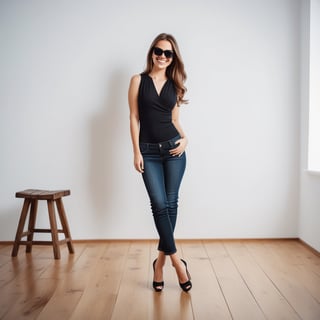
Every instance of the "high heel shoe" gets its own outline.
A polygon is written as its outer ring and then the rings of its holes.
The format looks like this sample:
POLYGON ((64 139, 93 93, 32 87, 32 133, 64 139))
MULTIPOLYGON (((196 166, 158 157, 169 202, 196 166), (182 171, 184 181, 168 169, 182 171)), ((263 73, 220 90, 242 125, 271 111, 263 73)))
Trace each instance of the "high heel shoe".
POLYGON ((190 280, 191 280, 191 276, 187 268, 187 262, 182 259, 180 260, 183 262, 185 266, 188 279, 189 280, 184 283, 180 283, 179 281, 180 286, 183 291, 187 292, 192 288, 192 284, 190 280))
MULTIPOLYGON (((153 287, 156 292, 161 292, 164 286, 164 281, 159 282, 153 281, 153 287)), ((153 262, 153 270, 155 274, 155 265, 157 260, 156 258, 153 262)))

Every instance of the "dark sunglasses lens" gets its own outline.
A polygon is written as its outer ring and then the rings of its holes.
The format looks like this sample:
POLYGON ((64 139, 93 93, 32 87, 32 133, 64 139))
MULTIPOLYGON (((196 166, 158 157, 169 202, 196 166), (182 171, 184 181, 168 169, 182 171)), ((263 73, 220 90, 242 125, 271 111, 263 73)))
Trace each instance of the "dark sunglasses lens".
POLYGON ((164 52, 165 57, 168 58, 172 58, 173 56, 173 52, 169 50, 162 50, 161 48, 155 47, 154 50, 154 54, 158 56, 161 56, 164 52))
POLYGON ((163 50, 159 48, 155 47, 154 50, 154 54, 158 56, 161 56, 163 54, 163 50))
POLYGON ((166 58, 172 58, 173 54, 173 52, 169 50, 165 50, 164 53, 166 58))

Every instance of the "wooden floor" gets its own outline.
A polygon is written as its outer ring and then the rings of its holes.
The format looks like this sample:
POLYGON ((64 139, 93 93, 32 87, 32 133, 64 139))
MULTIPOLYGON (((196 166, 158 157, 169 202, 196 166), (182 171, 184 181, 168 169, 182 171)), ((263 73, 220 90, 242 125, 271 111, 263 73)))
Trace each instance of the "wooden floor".
POLYGON ((156 243, 152 241, 112 241, 85 243, 75 243, 75 255, 69 255, 67 248, 63 246, 61 260, 53 260, 52 247, 34 246, 32 254, 26 254, 22 245, 17 258, 11 258, 11 246, 0 245, 0 319, 60 319, 118 319, 122 320, 131 319, 183 320, 238 319, 252 320, 263 319, 320 319, 320 257, 296 240, 252 240, 232 241, 196 240, 196 241, 178 241, 178 250, 187 262, 192 276, 193 287, 190 293, 181 292, 175 273, 168 260, 165 269, 165 290, 161 293, 155 293, 151 288, 152 274, 152 262, 156 254, 156 243))

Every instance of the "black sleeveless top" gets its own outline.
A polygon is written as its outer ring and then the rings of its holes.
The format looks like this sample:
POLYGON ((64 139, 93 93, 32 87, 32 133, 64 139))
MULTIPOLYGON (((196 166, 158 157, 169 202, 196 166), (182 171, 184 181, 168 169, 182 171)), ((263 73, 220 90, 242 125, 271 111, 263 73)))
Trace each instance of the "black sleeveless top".
POLYGON ((141 80, 138 95, 138 102, 140 125, 139 141, 142 142, 157 143, 169 140, 179 134, 172 122, 172 111, 177 102, 177 97, 175 87, 173 81, 169 79, 166 81, 161 90, 160 94, 157 93, 156 88, 152 79, 148 74, 141 74, 141 80))

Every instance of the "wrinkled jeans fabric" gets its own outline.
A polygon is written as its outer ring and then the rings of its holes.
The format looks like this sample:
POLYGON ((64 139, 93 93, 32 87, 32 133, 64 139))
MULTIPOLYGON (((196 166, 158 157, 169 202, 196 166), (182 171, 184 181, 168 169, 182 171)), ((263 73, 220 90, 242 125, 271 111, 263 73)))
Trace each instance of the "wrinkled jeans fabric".
POLYGON ((180 138, 180 135, 170 140, 158 143, 140 143, 140 150, 144 160, 144 172, 142 176, 150 199, 152 211, 156 228, 159 235, 159 239, 158 250, 163 252, 167 255, 173 254, 177 251, 175 246, 174 233, 177 218, 178 198, 180 185, 185 171, 186 163, 186 156, 185 152, 180 156, 171 156, 168 151, 178 146, 174 143, 180 138))

